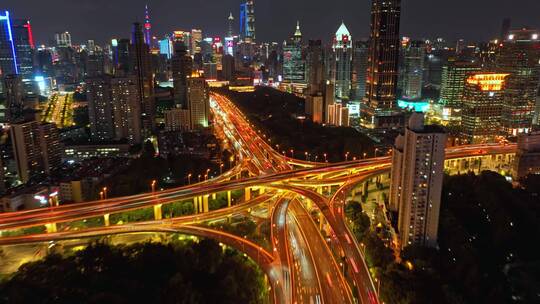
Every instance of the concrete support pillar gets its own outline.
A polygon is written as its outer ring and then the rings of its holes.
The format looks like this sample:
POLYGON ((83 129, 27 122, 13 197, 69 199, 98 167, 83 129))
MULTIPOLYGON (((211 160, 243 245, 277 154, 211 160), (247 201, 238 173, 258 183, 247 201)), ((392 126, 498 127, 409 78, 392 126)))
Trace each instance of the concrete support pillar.
POLYGON ((107 226, 105 227, 110 226, 110 214, 104 214, 104 225, 107 226))
POLYGON ((227 191, 227 195, 228 207, 231 207, 232 203, 231 196, 231 191, 227 191))
POLYGON ((204 195, 203 198, 203 212, 205 213, 209 212, 209 205, 208 203, 209 195, 204 195))
POLYGON ((319 226, 320 231, 322 231, 324 227, 325 221, 324 216, 321 211, 319 214, 319 222, 320 228, 319 226))
POLYGON ((353 187, 351 193, 352 199, 353 197, 353 200, 356 195, 356 187, 353 187))
POLYGON ((264 194, 265 192, 265 188, 261 186, 260 188, 259 186, 259 192, 260 194, 264 194))
POLYGON ((193 198, 194 212, 195 214, 199 213, 198 202, 198 198, 196 197, 193 198))
POLYGON ((162 218, 162 204, 158 204, 153 206, 154 212, 154 216, 155 220, 161 220, 162 218))
POLYGON ((199 196, 198 199, 199 213, 203 213, 204 212, 203 205, 203 197, 201 196, 199 196))
POLYGON ((247 187, 246 189, 245 187, 245 200, 246 202, 250 200, 251 200, 251 188, 247 187))
POLYGON ((214 192, 212 195, 212 200, 216 200, 217 196, 216 192, 215 194, 214 192))
POLYGON ((323 191, 322 187, 317 187, 317 193, 322 195, 323 191))
POLYGON ((57 232, 57 227, 56 223, 51 223, 49 224, 45 224, 46 229, 47 233, 53 233, 57 232))

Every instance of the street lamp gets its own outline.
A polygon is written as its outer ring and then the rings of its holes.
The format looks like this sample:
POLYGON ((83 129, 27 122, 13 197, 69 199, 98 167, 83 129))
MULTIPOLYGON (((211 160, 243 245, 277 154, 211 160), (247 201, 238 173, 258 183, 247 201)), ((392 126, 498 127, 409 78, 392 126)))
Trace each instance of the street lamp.
POLYGON ((151 181, 151 189, 152 193, 155 192, 155 187, 157 182, 155 179, 151 181))
POLYGON ((204 178, 205 182, 208 178, 208 174, 205 174, 204 178))
POLYGON ((103 195, 104 195, 103 191, 101 191, 99 192, 100 198, 101 201, 102 199, 103 201, 104 197, 103 195))
POLYGON ((290 152, 291 154, 291 158, 294 158, 294 149, 291 149, 290 152))
POLYGON ((192 174, 190 172, 187 177, 188 179, 188 184, 191 184, 191 178, 192 174))
POLYGON ((198 182, 202 181, 201 180, 201 174, 199 174, 198 177, 198 182))
POLYGON ((220 176, 222 174, 224 165, 223 163, 221 164, 220 165, 220 176))
POLYGON ((377 157, 378 148, 375 148, 374 151, 374 157, 377 157))
POLYGON ((367 155, 368 154, 364 152, 363 155, 364 160, 365 159, 367 155))
POLYGON ((103 187, 103 190, 104 198, 107 199, 107 192, 108 188, 107 187, 103 187))
POLYGON ((308 152, 305 152, 305 158, 307 162, 308 159, 308 152))
POLYGON ((327 157, 327 153, 322 154, 324 155, 325 162, 328 162, 327 157))
POLYGON ((348 161, 349 152, 346 152, 345 157, 345 161, 348 161))

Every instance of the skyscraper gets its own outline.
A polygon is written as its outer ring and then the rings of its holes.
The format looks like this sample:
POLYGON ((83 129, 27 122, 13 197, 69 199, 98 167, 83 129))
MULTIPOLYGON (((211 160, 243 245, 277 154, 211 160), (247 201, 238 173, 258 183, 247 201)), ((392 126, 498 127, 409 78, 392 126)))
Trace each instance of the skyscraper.
POLYGON ((35 47, 33 37, 32 28, 29 20, 25 19, 15 19, 12 26, 13 28, 13 39, 14 39, 18 68, 19 73, 23 76, 24 79, 31 79, 33 75, 34 63, 34 51, 35 47))
POLYGON ((241 4, 240 9, 240 37, 242 41, 247 42, 255 42, 256 38, 255 27, 254 0, 247 0, 246 2, 241 4))
POLYGON ((353 47, 352 79, 351 81, 352 91, 351 96, 353 100, 361 100, 365 97, 366 87, 366 76, 368 64, 368 58, 369 44, 367 41, 363 41, 359 40, 354 42, 353 47))
POLYGON ((198 29, 192 29, 191 34, 191 42, 190 40, 191 48, 190 47, 191 54, 196 54, 201 52, 201 47, 200 45, 203 39, 202 30, 198 29))
POLYGON ((4 75, 17 74, 19 73, 18 68, 18 63, 17 59, 15 41, 14 42, 12 22, 9 11, 4 11, 4 14, 0 14, 0 76, 4 75))
POLYGON ((319 92, 323 92, 325 83, 324 51, 321 40, 309 40, 306 53, 306 64, 308 87, 309 94, 316 94, 319 92))
POLYGON ((488 73, 482 73, 470 76, 466 81, 462 107, 461 134, 462 139, 467 142, 473 144, 491 142, 495 140, 496 136, 501 135, 501 119, 504 95, 506 90, 505 84, 508 74, 488 73))
POLYGON ((12 75, 6 75, 0 78, 2 82, 0 85, 3 87, 3 91, 4 98, 3 103, 0 103, 0 122, 5 122, 10 123, 15 121, 21 118, 23 109, 23 103, 24 91, 22 79, 20 75, 12 75))
POLYGON ((398 73, 400 15, 401 9, 400 0, 391 1, 381 0, 372 0, 371 17, 370 50, 369 50, 366 89, 366 95, 362 109, 362 124, 371 128, 377 128, 383 125, 383 117, 388 116, 394 116, 396 107, 396 93, 398 73))
POLYGON ((425 51, 425 45, 423 41, 412 41, 405 47, 404 54, 403 90, 402 95, 409 99, 418 99, 422 97, 423 74, 425 51))
POLYGON ((17 123, 11 125, 10 133, 19 179, 24 183, 28 182, 33 176, 44 174, 48 174, 54 169, 59 167, 61 163, 61 149, 58 131, 54 124, 41 124, 36 121, 28 121, 30 122, 17 123))
POLYGON ((154 90, 154 84, 149 47, 144 41, 143 33, 141 25, 137 22, 133 24, 132 38, 130 48, 130 68, 132 73, 136 78, 138 89, 138 95, 141 104, 143 129, 146 137, 155 128, 155 119, 154 90))
POLYGON ((398 212, 398 231, 402 248, 411 245, 429 246, 433 247, 437 245, 437 236, 445 154, 446 135, 441 127, 424 125, 424 116, 420 113, 413 113, 410 119, 404 135, 398 136, 393 150, 390 195, 390 209, 398 212))
POLYGON ((233 37, 234 35, 234 17, 231 12, 227 19, 228 21, 228 25, 227 36, 225 37, 233 37))
POLYGON ((142 143, 141 130, 141 105, 139 102, 137 86, 135 81, 130 78, 112 78, 110 83, 113 120, 114 126, 114 134, 116 140, 127 139, 131 145, 142 143))
POLYGON ((192 77, 194 78, 189 78, 187 82, 188 86, 188 91, 187 95, 188 101, 188 109, 190 113, 190 117, 191 129, 199 129, 208 127, 209 123, 209 107, 210 109, 209 100, 209 91, 208 86, 204 78, 196 77, 192 77))
POLYGON ((130 39, 121 39, 117 41, 115 57, 115 75, 120 76, 125 76, 129 74, 132 69, 130 65, 131 65, 130 52, 130 39))
POLYGON ((56 33, 55 36, 56 46, 61 47, 71 47, 72 45, 71 35, 68 31, 61 33, 56 33))
POLYGON ((97 78, 90 78, 85 80, 87 89, 86 93, 88 102, 88 108, 90 125, 91 137, 93 141, 109 141, 114 139, 114 131, 113 108, 111 102, 111 93, 109 77, 99 77, 97 78))
POLYGON ((540 31, 528 29, 523 29, 510 31, 500 50, 496 63, 499 72, 510 74, 506 80, 502 113, 502 130, 505 135, 514 137, 521 133, 526 133, 531 130, 538 89, 540 82, 540 31))
POLYGON ((287 83, 296 84, 306 84, 306 78, 305 61, 302 54, 302 36, 299 23, 297 23, 296 29, 294 35, 288 40, 290 41, 284 43, 283 48, 283 82, 287 83))
POLYGON ((443 107, 443 120, 447 122, 450 127, 458 127, 461 123, 462 100, 464 95, 466 81, 469 76, 474 73, 478 72, 482 69, 478 64, 467 61, 458 61, 452 58, 448 62, 443 68, 440 99, 440 103, 443 107))
POLYGON ((175 47, 175 53, 172 58, 171 65, 173 81, 173 92, 174 102, 176 107, 180 107, 187 108, 187 78, 191 76, 193 68, 193 62, 192 57, 188 56, 186 47, 182 43, 178 43, 175 47))
POLYGON ((352 43, 353 43, 351 35, 345 24, 343 22, 338 29, 333 40, 332 51, 332 64, 331 68, 332 80, 335 84, 335 96, 341 100, 345 99, 348 100, 350 96, 351 90, 352 62, 353 54, 352 43))

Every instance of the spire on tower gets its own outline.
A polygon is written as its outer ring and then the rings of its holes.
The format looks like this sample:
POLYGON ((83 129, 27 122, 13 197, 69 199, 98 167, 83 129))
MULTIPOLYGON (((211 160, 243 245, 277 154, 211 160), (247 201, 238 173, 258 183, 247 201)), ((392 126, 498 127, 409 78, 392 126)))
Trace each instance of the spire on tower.
POLYGON ((145 5, 145 14, 144 33, 145 43, 150 46, 152 45, 151 26, 149 11, 148 6, 149 5, 145 5))

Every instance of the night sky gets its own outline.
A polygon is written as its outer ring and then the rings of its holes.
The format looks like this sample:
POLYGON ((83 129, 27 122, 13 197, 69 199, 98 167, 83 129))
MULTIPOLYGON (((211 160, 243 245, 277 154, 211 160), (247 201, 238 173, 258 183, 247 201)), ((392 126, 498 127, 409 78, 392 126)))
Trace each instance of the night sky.
MULTIPOLYGON (((112 37, 129 37, 130 25, 135 20, 142 21, 145 2, 150 6, 154 34, 160 36, 175 29, 203 28, 205 35, 223 35, 227 27, 227 17, 230 10, 238 21, 240 0, 63 0, 1 0, 0 9, 9 9, 14 18, 22 17, 30 18, 36 39, 40 44, 50 42, 55 32, 70 31, 74 42, 78 42, 93 39, 100 43, 107 41, 112 37)), ((486 40, 495 36, 500 32, 501 20, 505 17, 512 17, 513 27, 528 26, 540 29, 540 0, 402 0, 402 35, 417 38, 429 38, 440 36, 449 39, 464 38, 470 40, 486 40)), ((369 29, 369 18, 370 0, 255 0, 257 41, 282 41, 292 34, 297 20, 300 20, 304 38, 330 40, 330 36, 336 31, 343 19, 354 38, 367 37, 369 29)))

